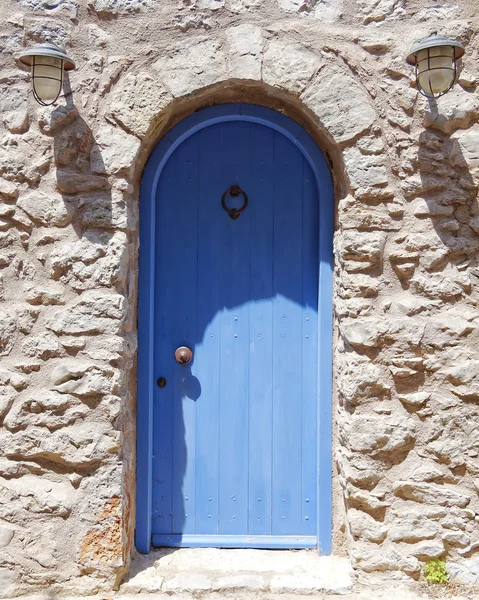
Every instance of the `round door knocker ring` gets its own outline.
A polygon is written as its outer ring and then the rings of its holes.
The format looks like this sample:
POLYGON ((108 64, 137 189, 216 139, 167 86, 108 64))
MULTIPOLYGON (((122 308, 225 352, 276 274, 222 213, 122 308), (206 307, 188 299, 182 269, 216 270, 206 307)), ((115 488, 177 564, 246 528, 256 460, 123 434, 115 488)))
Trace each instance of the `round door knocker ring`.
POLYGON ((229 216, 234 220, 238 219, 241 213, 247 208, 248 204, 248 197, 246 193, 237 185, 232 185, 223 195, 221 201, 222 206, 229 216), (243 205, 240 209, 232 208, 228 208, 226 204, 226 198, 228 194, 234 197, 243 196, 243 205))

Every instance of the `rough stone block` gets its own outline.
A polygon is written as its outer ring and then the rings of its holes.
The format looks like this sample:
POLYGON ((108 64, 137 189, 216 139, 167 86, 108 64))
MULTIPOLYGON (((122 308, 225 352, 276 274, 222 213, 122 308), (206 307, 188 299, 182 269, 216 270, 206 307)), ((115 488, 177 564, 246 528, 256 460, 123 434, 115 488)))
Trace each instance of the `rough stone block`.
POLYGON ((199 89, 226 79, 227 75, 226 55, 219 40, 201 37, 191 39, 167 50, 161 58, 153 65, 175 97, 183 96, 199 89))
POLYGON ((301 97, 303 101, 317 116, 321 123, 337 143, 345 143, 366 132, 373 124, 376 118, 376 112, 366 91, 361 84, 347 73, 335 70, 330 67, 325 67, 320 72, 318 77, 306 88, 301 97))
POLYGON ((143 71, 137 74, 131 73, 126 75, 114 89, 112 93, 110 115, 115 120, 126 130, 135 134, 140 138, 144 136, 152 123, 154 117, 158 116, 171 100, 172 96, 159 79, 143 71))
POLYGON ((227 56, 228 64, 228 70, 230 77, 242 79, 261 80, 262 59, 263 35, 261 28, 257 25, 245 24, 241 24, 226 30, 226 35, 229 46, 229 51, 227 56))
POLYGON ((324 60, 318 52, 298 43, 286 43, 280 39, 273 39, 270 43, 264 55, 262 76, 265 83, 283 87, 294 93, 301 93, 314 76, 324 64, 324 60))

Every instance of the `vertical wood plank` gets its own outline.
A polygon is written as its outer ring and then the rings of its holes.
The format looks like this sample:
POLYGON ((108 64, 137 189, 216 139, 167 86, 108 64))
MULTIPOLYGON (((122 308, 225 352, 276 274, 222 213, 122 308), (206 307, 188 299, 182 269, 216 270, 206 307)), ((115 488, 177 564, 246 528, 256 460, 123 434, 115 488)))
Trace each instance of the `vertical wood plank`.
POLYGON ((176 218, 170 252, 171 260, 167 290, 170 295, 171 289, 175 289, 173 313, 166 315, 175 321, 172 331, 171 347, 173 353, 170 358, 173 368, 174 403, 173 408, 173 533, 194 533, 196 528, 195 521, 196 472, 195 467, 196 404, 186 393, 185 379, 188 375, 190 368, 175 361, 174 352, 177 347, 184 345, 194 349, 196 340, 197 266, 197 252, 198 154, 198 136, 192 136, 180 145, 176 152, 176 183, 175 188, 168 201, 175 206, 176 218))
POLYGON ((219 258, 224 250, 225 239, 223 230, 219 223, 221 208, 220 202, 222 185, 220 178, 220 157, 221 127, 209 127, 199 133, 200 146, 199 165, 198 248, 198 303, 197 307, 198 315, 197 343, 195 353, 195 372, 201 387, 201 394, 198 400, 196 452, 197 488, 197 533, 210 534, 218 534, 219 508, 220 394, 220 315, 218 311, 221 295, 222 281, 219 258))
POLYGON ((273 317, 273 527, 273 534, 293 534, 301 530, 301 454, 299 450, 302 423, 301 404, 301 374, 302 348, 301 330, 302 320, 302 225, 302 156, 283 135, 275 133, 274 151, 275 155, 274 196, 274 280, 273 317))
POLYGON ((318 400, 317 396, 318 330, 317 308, 318 302, 318 279, 316 275, 318 266, 318 196, 313 174, 307 162, 303 157, 302 161, 303 173, 302 177, 303 233, 302 237, 303 251, 303 258, 302 262, 303 276, 302 355, 303 359, 301 364, 302 388, 302 435, 299 444, 301 448, 302 492, 302 534, 315 536, 317 528, 317 476, 317 410, 318 400))
MULTIPOLYGON (((222 222, 227 242, 220 256, 222 289, 221 340, 220 374, 220 533, 234 535, 247 531, 248 518, 248 423, 249 355, 249 237, 250 213, 247 209, 237 220, 233 220, 222 210, 222 222)), ((251 156, 250 133, 250 123, 230 122, 222 126, 222 172, 229 182, 227 187, 236 184, 248 192, 251 156)), ((227 198, 230 207, 241 202, 241 198, 227 198)))
POLYGON ((252 136, 251 156, 252 160, 251 187, 252 196, 249 208, 251 221, 251 243, 249 251, 250 273, 250 339, 249 432, 249 462, 248 533, 254 535, 271 535, 272 480, 272 409, 273 361, 272 316, 273 276, 273 205, 274 201, 272 185, 274 166, 274 133, 272 129, 259 125, 252 125, 252 136))
MULTIPOLYGON (((171 342, 174 320, 167 317, 174 312, 174 299, 161 284, 170 270, 170 262, 171 234, 174 230, 176 220, 175 207, 169 200, 172 190, 176 185, 176 155, 172 155, 165 167, 159 184, 157 197, 151 200, 157 204, 156 241, 157 239, 155 285, 155 330, 154 365, 163 367, 165 377, 169 377, 171 367, 170 360, 171 342)), ((161 389, 154 385, 153 428, 154 435, 153 446, 153 492, 152 529, 153 533, 172 533, 173 495, 173 409, 174 387, 171 380, 170 385, 161 389)))

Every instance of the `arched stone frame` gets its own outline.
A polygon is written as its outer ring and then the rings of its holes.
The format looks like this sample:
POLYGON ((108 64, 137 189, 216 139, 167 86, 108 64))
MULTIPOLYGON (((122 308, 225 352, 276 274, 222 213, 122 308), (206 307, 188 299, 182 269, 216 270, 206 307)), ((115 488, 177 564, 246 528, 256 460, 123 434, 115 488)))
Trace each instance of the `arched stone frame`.
MULTIPOLYGON (((299 87, 296 81, 285 81, 279 72, 277 81, 271 78, 261 80, 261 69, 256 69, 257 79, 252 79, 247 54, 241 60, 227 68, 227 79, 222 74, 205 86, 199 85, 193 59, 182 64, 185 81, 191 75, 191 86, 171 93, 163 79, 152 72, 129 75, 116 92, 128 107, 128 111, 122 115, 116 111, 114 100, 108 115, 108 121, 117 123, 121 128, 104 125, 104 134, 97 137, 101 149, 111 147, 110 132, 119 132, 132 142, 128 152, 134 157, 129 178, 133 185, 130 203, 137 204, 141 178, 148 157, 166 132, 182 119, 196 111, 216 104, 233 103, 257 104, 281 112, 303 127, 312 137, 328 161, 334 184, 336 230, 340 224, 342 199, 354 210, 354 200, 349 193, 356 188, 362 193, 360 176, 358 182, 345 174, 345 151, 355 151, 360 138, 375 140, 381 137, 376 111, 369 93, 342 61, 332 54, 325 65, 308 62, 314 76, 309 75, 299 87)), ((124 557, 128 562, 133 543, 135 525, 133 493, 135 486, 135 476, 132 465, 135 454, 133 422, 128 418, 129 435, 124 444, 124 455, 128 455, 128 467, 124 473, 125 504, 124 509, 124 557)), ((333 550, 344 545, 344 492, 338 478, 333 476, 333 550)), ((136 408, 136 371, 132 369, 127 375, 127 386, 129 390, 126 412, 132 416, 136 408)), ((337 461, 336 392, 333 392, 333 464, 337 461)), ((291 40, 286 45, 296 61, 302 60, 305 47, 291 40)), ((133 319, 136 309, 136 296, 130 291, 129 311, 133 319)), ((372 154, 372 162, 384 162, 382 152, 372 154)), ((136 271, 137 259, 130 255, 130 268, 136 271)), ((333 386, 336 386, 336 370, 333 362, 333 386)), ((381 182, 378 187, 380 198, 385 186, 381 182)), ((341 267, 335 260, 336 275, 341 267)), ((391 190, 387 187, 385 195, 391 197, 391 190)), ((335 322, 334 339, 338 336, 335 322)), ((163 62, 174 59, 166 56, 163 62)), ((260 55, 254 59, 262 63, 260 55)), ((354 223, 345 228, 355 228, 354 223)), ((356 159, 351 153, 351 162, 356 159)))
POLYGON ((319 323, 318 390, 318 445, 317 454, 319 483, 318 494, 318 527, 316 538, 319 552, 328 555, 331 551, 332 504, 331 493, 331 473, 332 349, 332 251, 334 199, 331 175, 326 161, 310 136, 292 120, 275 111, 254 104, 224 104, 201 110, 191 115, 167 132, 153 152, 144 173, 140 198, 140 206, 139 315, 139 323, 137 426, 138 437, 137 450, 137 475, 136 494, 137 500, 136 547, 140 552, 148 553, 151 545, 153 412, 153 393, 156 369, 152 362, 154 303, 153 297, 155 262, 155 203, 150 200, 157 197, 157 187, 162 171, 170 156, 183 141, 198 131, 215 124, 236 121, 259 124, 279 132, 293 143, 300 151, 309 164, 315 177, 319 204, 319 283, 318 306, 319 323))

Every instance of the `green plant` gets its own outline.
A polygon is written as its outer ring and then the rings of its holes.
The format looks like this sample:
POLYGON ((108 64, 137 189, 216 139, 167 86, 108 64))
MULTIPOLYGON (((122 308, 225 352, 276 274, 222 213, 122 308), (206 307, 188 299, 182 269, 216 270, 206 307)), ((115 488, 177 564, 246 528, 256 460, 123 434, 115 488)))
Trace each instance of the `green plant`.
POLYGON ((426 563, 423 567, 423 571, 425 578, 428 583, 441 584, 447 583, 448 579, 448 572, 447 574, 446 564, 444 559, 433 559, 426 563))

